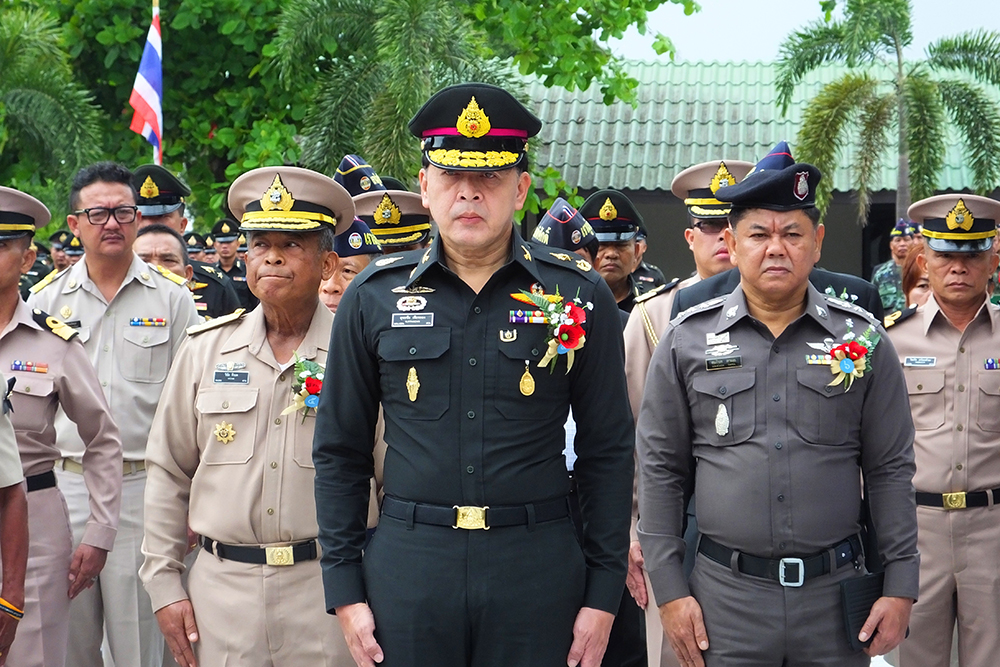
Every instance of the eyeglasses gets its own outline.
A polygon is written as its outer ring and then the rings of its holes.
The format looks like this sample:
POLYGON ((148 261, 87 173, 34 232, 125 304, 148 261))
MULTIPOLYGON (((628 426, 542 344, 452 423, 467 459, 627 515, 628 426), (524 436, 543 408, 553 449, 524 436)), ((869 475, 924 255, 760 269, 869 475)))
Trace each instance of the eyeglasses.
POLYGON ((126 224, 134 222, 139 207, 134 206, 119 206, 114 208, 102 207, 93 207, 85 209, 72 211, 74 215, 86 214, 88 221, 93 225, 102 226, 107 224, 113 212, 115 220, 120 224, 126 224))
POLYGON ((698 229, 705 234, 716 235, 722 232, 729 225, 728 221, 724 219, 718 220, 703 220, 693 223, 693 227, 698 229))

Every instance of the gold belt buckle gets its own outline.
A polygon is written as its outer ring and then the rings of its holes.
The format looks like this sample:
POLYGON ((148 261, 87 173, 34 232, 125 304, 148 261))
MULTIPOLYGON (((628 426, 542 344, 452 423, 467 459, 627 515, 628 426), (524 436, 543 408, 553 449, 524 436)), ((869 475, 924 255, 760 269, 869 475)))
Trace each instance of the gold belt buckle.
POLYGON ((294 564, 293 546, 270 546, 272 547, 265 547, 266 564, 273 566, 289 566, 294 564))
POLYGON ((942 494, 943 500, 943 509, 950 510, 963 509, 967 507, 966 500, 966 492, 957 492, 955 493, 946 493, 942 494))
POLYGON ((456 512, 455 524, 451 527, 455 529, 476 530, 489 530, 489 526, 486 525, 486 511, 490 508, 487 506, 482 507, 466 506, 453 506, 456 512))

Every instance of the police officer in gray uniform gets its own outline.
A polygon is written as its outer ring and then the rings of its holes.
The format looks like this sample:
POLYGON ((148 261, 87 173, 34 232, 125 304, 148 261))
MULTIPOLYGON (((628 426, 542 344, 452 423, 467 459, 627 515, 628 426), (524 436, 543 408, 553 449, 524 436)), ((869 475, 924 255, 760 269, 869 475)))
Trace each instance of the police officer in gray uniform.
POLYGON ((707 302, 674 319, 652 357, 637 432, 640 479, 638 531, 650 580, 667 637, 683 665, 733 666, 868 665, 870 656, 887 652, 902 641, 919 580, 914 495, 913 431, 902 373, 894 350, 879 322, 864 309, 821 293, 808 282, 809 273, 820 254, 824 232, 813 203, 820 172, 812 165, 794 163, 786 147, 769 154, 741 184, 718 189, 718 200, 733 202, 726 239, 742 278, 734 293, 707 302), (842 611, 840 583, 864 575, 864 558, 860 544, 863 474, 884 567, 884 587, 857 637, 860 641, 873 640, 864 653, 851 647, 842 611), (683 511, 693 484, 702 536, 690 581, 683 575, 683 511))

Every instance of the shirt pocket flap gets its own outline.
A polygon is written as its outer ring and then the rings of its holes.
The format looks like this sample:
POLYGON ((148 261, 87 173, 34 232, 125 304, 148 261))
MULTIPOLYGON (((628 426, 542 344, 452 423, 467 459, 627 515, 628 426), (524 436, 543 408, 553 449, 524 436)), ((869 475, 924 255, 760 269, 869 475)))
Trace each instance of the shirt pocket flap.
POLYGON ((929 394, 935 394, 943 390, 945 381, 945 376, 943 371, 929 370, 921 370, 904 373, 908 394, 912 395, 929 394))
POLYGON ((236 391, 231 389, 215 391, 201 391, 197 396, 196 407, 199 412, 204 414, 223 413, 244 413, 255 407, 258 393, 258 388, 247 388, 236 391))
POLYGON ((49 396, 54 390, 54 383, 52 380, 38 379, 26 379, 22 377, 18 377, 13 389, 13 393, 28 396, 49 396))
POLYGON ((124 329, 123 338, 127 341, 139 347, 148 348, 165 343, 169 340, 170 334, 170 329, 166 327, 132 327, 130 326, 124 329))
POLYGON ((526 360, 532 360, 536 361, 541 358, 542 351, 547 348, 547 344, 532 339, 527 336, 522 339, 517 339, 510 342, 501 342, 499 348, 502 354, 509 359, 520 361, 522 363, 526 360))
POLYGON ((745 371, 714 373, 698 375, 693 378, 692 383, 694 390, 700 393, 712 396, 721 400, 738 393, 752 388, 755 383, 755 374, 753 370, 745 371))
MULTIPOLYGON (((835 377, 825 365, 819 367, 803 368, 797 369, 796 374, 797 382, 801 385, 826 398, 832 397, 834 387, 829 384, 835 377)), ((843 388, 837 395, 844 394, 843 388)))
POLYGON ((411 330, 392 330, 381 332, 379 339, 378 354, 383 359, 390 362, 397 361, 436 359, 440 357, 449 349, 451 329, 442 327, 427 329, 421 331, 411 330))

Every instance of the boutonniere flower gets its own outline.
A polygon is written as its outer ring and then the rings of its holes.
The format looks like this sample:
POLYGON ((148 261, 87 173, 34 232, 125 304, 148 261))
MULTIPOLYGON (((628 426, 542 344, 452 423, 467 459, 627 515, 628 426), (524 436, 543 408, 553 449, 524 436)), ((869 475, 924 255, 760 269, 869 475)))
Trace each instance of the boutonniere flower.
POLYGON ((320 393, 322 389, 325 370, 322 365, 313 361, 301 358, 295 353, 293 392, 293 402, 280 413, 284 415, 300 410, 302 411, 304 421, 310 410, 315 410, 318 406, 320 393))
POLYGON ((538 367, 549 366, 550 373, 554 371, 559 355, 566 355, 567 361, 566 374, 570 371, 574 362, 576 352, 582 349, 586 340, 585 333, 582 326, 586 321, 586 311, 594 309, 591 302, 583 303, 578 297, 566 303, 560 294, 557 286, 555 294, 546 294, 540 291, 531 292, 523 291, 510 295, 517 300, 537 307, 543 314, 550 333, 546 353, 540 361, 538 367))
POLYGON ((880 339, 880 335, 871 324, 861 335, 853 333, 853 319, 846 319, 848 329, 843 338, 845 342, 835 345, 833 339, 827 339, 822 343, 808 343, 812 348, 825 351, 827 355, 807 355, 807 363, 828 364, 835 378, 827 386, 844 385, 845 392, 849 390, 855 379, 861 379, 866 371, 871 368, 871 356, 880 339))

